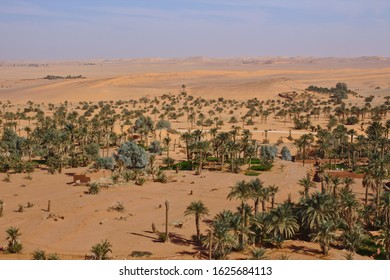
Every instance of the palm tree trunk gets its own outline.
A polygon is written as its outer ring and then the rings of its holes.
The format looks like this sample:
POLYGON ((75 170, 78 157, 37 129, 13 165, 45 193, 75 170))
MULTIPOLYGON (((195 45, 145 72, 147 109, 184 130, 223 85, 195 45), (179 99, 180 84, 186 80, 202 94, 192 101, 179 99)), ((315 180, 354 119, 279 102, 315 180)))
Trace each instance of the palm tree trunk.
POLYGON ((259 212, 258 211, 259 198, 256 198, 254 205, 254 213, 255 215, 259 212))
POLYGON ((198 242, 200 239, 200 226, 199 221, 200 223, 199 219, 200 221, 200 216, 197 214, 195 217, 196 226, 197 238, 198 242))
POLYGON ((367 206, 368 202, 368 186, 366 186, 365 197, 365 206, 367 206))
POLYGON ((168 225, 168 221, 169 207, 169 203, 166 199, 165 203, 166 211, 165 229, 166 240, 169 240, 168 235, 169 237, 168 225))
POLYGON ((261 201, 262 205, 262 212, 265 212, 266 210, 265 204, 265 200, 263 200, 261 201))

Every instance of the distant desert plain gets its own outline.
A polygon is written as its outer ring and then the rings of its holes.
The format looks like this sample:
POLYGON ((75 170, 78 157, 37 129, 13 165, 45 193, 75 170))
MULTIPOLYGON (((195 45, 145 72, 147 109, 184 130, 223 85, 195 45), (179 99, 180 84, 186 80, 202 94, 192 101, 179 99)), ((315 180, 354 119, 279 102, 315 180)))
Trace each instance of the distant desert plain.
POLYGON ((220 58, 191 57, 183 59, 152 58, 73 61, 0 61, 0 133, 1 137, 0 160, 7 164, 0 173, 0 199, 3 209, 0 218, 0 259, 30 259, 52 254, 61 259, 100 258, 95 245, 107 240, 109 244, 105 257, 115 259, 262 259, 367 259, 384 258, 390 249, 380 237, 385 223, 379 213, 387 192, 389 145, 385 127, 389 124, 390 58, 377 57, 339 58, 290 57, 220 58), (340 208, 324 219, 335 223, 327 240, 321 237, 325 222, 314 226, 305 223, 305 206, 314 193, 328 195, 340 208), (149 150, 147 157, 155 157, 155 166, 127 168, 125 163, 113 168, 97 163, 98 159, 118 156, 120 146, 130 140, 149 150), (382 126, 384 172, 379 185, 363 183, 366 168, 370 163, 370 152, 364 149, 365 145, 380 150, 369 137, 374 122, 379 122, 382 126), (263 189, 267 190, 255 210, 255 191, 238 194, 240 181, 251 182, 257 178, 261 180, 263 189), (311 86, 330 89, 339 83, 347 85, 347 99, 334 98, 331 94, 307 89, 311 86), (223 220, 224 209, 239 220, 234 228, 231 222, 223 237, 217 235, 216 220, 223 220), (268 224, 289 206, 294 213, 287 222, 290 232, 268 224), (196 217, 189 204, 200 201, 206 209, 200 216, 200 237, 196 237, 196 217), (11 227, 22 233, 14 239, 24 247, 17 253, 10 252, 10 236, 6 231, 11 227), (321 128, 330 132, 329 148, 322 150, 321 128), (347 239, 358 231, 354 223, 361 224, 361 236, 352 242, 347 239), (96 155, 84 149, 93 142, 99 147, 96 155), (365 221, 362 213, 370 204, 375 209, 365 221), (33 170, 19 166, 15 158, 24 164, 32 161, 33 170), (270 170, 260 169, 265 160, 273 162, 270 170), (91 182, 82 183, 73 175, 85 175, 91 182), (293 159, 281 155, 283 146, 290 151, 293 159), (308 144, 302 144, 302 136, 311 134, 308 144), (192 162, 192 168, 182 168, 181 162, 192 162), (43 137, 45 127, 53 129, 53 133, 43 137), (146 132, 145 118, 154 123, 146 132), (352 207, 343 200, 347 196, 354 201, 352 207), (277 150, 273 156, 267 154, 271 146, 277 150), (348 171, 353 181, 344 180, 348 171), (29 144, 10 146, 8 142, 29 144), (224 148, 223 140, 233 144, 224 148), (51 162, 54 158, 60 161, 61 165, 51 162), (358 120, 348 123, 352 115, 358 120), (95 186, 98 190, 95 195, 91 186, 95 186), (97 127, 92 121, 96 114, 97 127), (154 141, 158 147, 149 148, 154 141))

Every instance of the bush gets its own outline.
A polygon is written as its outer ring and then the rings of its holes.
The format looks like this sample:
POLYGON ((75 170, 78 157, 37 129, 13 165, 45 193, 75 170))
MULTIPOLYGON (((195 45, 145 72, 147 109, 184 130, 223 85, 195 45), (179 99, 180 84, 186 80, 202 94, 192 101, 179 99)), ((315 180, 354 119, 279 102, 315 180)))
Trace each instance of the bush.
POLYGON ((216 157, 207 157, 206 160, 208 162, 217 162, 220 160, 216 157))
POLYGON ((91 183, 88 190, 88 194, 96 195, 97 194, 100 192, 100 188, 98 183, 96 182, 92 182, 94 183, 91 183))
POLYGON ((108 209, 119 212, 121 212, 121 213, 125 211, 125 207, 123 202, 117 201, 113 206, 108 209))
POLYGON ((148 152, 152 153, 153 154, 160 154, 162 150, 161 147, 161 145, 159 141, 156 140, 152 142, 148 148, 148 152))
POLYGON ((165 158, 164 157, 163 162, 164 164, 169 167, 173 165, 175 161, 173 158, 169 157, 165 158))
POLYGON ((260 172, 255 172, 257 171, 248 170, 250 171, 246 171, 245 174, 247 176, 256 176, 260 175, 260 172))
POLYGON ((129 255, 132 257, 148 257, 152 255, 152 253, 147 251, 134 251, 129 255))
POLYGON ((284 146, 281 151, 281 156, 283 160, 288 161, 292 161, 292 156, 289 149, 285 146, 284 146))
POLYGON ((160 242, 164 242, 168 241, 168 237, 169 238, 167 234, 162 232, 159 232, 158 235, 158 241, 160 242))
POLYGON ((136 178, 135 173, 131 171, 126 171, 121 174, 121 175, 125 181, 125 182, 129 182, 129 181, 137 179, 136 178))
POLYGON ((141 176, 139 177, 135 180, 135 184, 141 186, 148 180, 144 177, 142 176, 141 176))
POLYGON ((46 254, 44 250, 35 250, 32 254, 32 259, 35 260, 46 260, 46 254))
POLYGON ((142 169, 146 167, 148 163, 149 160, 147 152, 141 147, 131 141, 122 144, 122 146, 118 149, 117 154, 114 155, 116 161, 128 169, 142 169))
POLYGON ((113 158, 111 157, 99 157, 96 159, 95 166, 98 169, 103 169, 114 170, 115 166, 115 163, 113 158))
POLYGON ((159 170, 157 174, 156 180, 155 180, 156 182, 167 183, 168 181, 168 179, 165 173, 166 172, 164 172, 160 170, 159 170))
POLYGON ((172 166, 175 168, 178 166, 180 170, 192 170, 191 167, 191 163, 188 161, 182 161, 178 163, 177 163, 174 165, 172 166))
POLYGON ((274 166, 273 165, 272 161, 263 161, 261 164, 257 165, 255 165, 251 166, 250 170, 257 171, 267 171, 272 170, 270 169, 274 166))
POLYGON ((27 162, 24 164, 24 168, 25 172, 30 173, 34 172, 36 165, 34 162, 27 162))
POLYGON ((161 119, 157 122, 156 127, 156 129, 160 129, 159 130, 163 129, 167 129, 171 128, 171 123, 167 120, 161 119))
POLYGON ((276 155, 277 155, 278 151, 276 146, 261 146, 260 149, 260 153, 261 157, 267 159, 267 160, 271 160, 275 159, 276 155))
POLYGON ((111 176, 111 178, 114 184, 117 184, 118 183, 120 178, 120 174, 116 173, 113 173, 111 176))

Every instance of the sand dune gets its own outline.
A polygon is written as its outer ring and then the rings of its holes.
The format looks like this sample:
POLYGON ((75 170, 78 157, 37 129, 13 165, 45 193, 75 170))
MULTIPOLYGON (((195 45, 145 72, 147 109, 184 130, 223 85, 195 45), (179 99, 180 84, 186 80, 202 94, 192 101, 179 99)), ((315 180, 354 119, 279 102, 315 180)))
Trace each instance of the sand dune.
POLYGON ((311 58, 248 58, 226 59, 193 58, 183 59, 149 59, 113 60, 89 62, 53 62, 40 67, 31 67, 27 62, 15 64, 9 63, 2 64, 0 68, 0 99, 23 103, 29 100, 40 102, 59 102, 65 99, 71 101, 92 100, 98 98, 106 100, 115 99, 138 98, 144 96, 162 95, 169 92, 176 93, 180 91, 182 83, 186 85, 188 91, 196 96, 207 96, 213 98, 222 97, 245 99, 260 96, 265 99, 275 97, 279 92, 302 91, 311 84, 322 86, 333 86, 340 81, 345 82, 353 89, 365 94, 370 90, 380 87, 379 94, 390 94, 390 60, 386 58, 371 58, 344 59, 328 58, 319 59, 311 58), (42 80, 46 75, 83 75, 87 79, 63 80, 42 80))

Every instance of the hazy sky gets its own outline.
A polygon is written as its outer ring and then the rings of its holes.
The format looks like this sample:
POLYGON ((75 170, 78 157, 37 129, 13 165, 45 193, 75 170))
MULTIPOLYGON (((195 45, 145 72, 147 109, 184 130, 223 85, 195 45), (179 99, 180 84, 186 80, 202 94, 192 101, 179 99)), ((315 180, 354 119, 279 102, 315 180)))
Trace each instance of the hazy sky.
POLYGON ((142 0, 33 0, 0 0, 0 60, 29 59, 81 59, 104 58, 207 56, 214 57, 257 56, 390 56, 390 0, 142 0))

